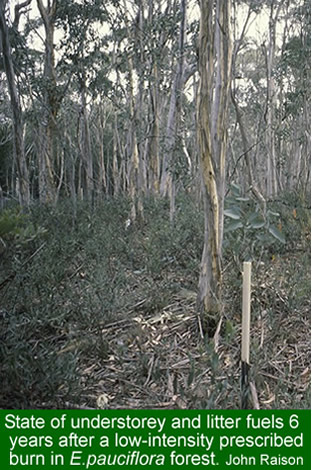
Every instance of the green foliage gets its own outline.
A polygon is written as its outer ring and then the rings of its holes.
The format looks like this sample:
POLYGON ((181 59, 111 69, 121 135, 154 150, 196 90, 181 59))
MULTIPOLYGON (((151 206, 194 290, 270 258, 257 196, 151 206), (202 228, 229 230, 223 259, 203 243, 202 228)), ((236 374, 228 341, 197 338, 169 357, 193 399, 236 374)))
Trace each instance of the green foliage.
POLYGON ((23 219, 24 218, 22 213, 10 210, 5 210, 0 213, 0 236, 1 238, 8 237, 12 235, 17 235, 19 231, 20 225, 24 222, 23 219))
POLYGON ((5 344, 1 351, 2 372, 6 378, 1 377, 5 396, 11 395, 11 406, 35 406, 38 401, 65 401, 74 393, 76 403, 81 392, 78 370, 80 355, 86 352, 103 356, 109 355, 109 346, 102 341, 101 326, 127 316, 134 305, 143 300, 145 311, 150 314, 163 308, 170 303, 172 296, 183 287, 193 287, 197 282, 197 274, 202 242, 202 219, 192 202, 186 198, 178 199, 176 224, 173 228, 168 221, 168 209, 166 201, 145 201, 145 221, 126 228, 126 222, 129 212, 129 200, 123 198, 106 200, 93 211, 84 203, 78 203, 75 214, 69 201, 60 202, 57 208, 33 206, 30 214, 24 214, 16 210, 2 213, 2 233, 15 251, 14 256, 6 256, 5 276, 0 278, 0 283, 8 276, 9 281, 2 293, 5 322, 2 334, 5 344), (17 243, 22 237, 29 239, 31 229, 37 234, 28 245, 17 243), (44 227, 44 244, 41 237, 34 227, 44 227), (11 281, 10 275, 13 269, 16 274, 11 281))
POLYGON ((185 278, 192 277, 197 283, 197 275, 198 265, 201 254, 203 239, 202 241, 203 224, 202 215, 191 200, 192 199, 182 196, 177 199, 176 203, 177 209, 174 223, 174 227, 169 220, 167 202, 161 201, 154 202, 150 201, 149 206, 146 211, 149 219, 149 230, 147 235, 144 240, 146 268, 150 273, 159 274, 165 268, 169 266, 171 270, 178 269, 182 269, 185 273, 185 278))
POLYGON ((236 184, 232 184, 230 194, 226 199, 225 204, 224 246, 226 253, 230 252, 241 260, 257 256, 265 250, 273 249, 278 251, 285 245, 286 241, 285 235, 281 228, 282 226, 280 213, 269 208, 264 214, 263 208, 259 203, 250 197, 242 196, 241 188, 236 184))
POLYGON ((291 192, 286 192, 282 194, 277 198, 269 203, 270 209, 275 212, 279 211, 279 218, 283 233, 287 241, 287 249, 289 250, 304 249, 309 250, 311 222, 311 204, 309 198, 300 192, 293 191, 291 192))
POLYGON ((8 241, 14 241, 15 245, 19 245, 27 243, 33 240, 38 237, 40 237, 45 233, 45 229, 42 227, 36 227, 30 219, 28 215, 22 212, 22 211, 18 206, 17 208, 5 209, 0 212, 0 239, 4 245, 8 241))
POLYGON ((100 322, 108 322, 127 300, 127 296, 122 294, 125 290, 124 266, 120 265, 117 248, 119 244, 116 235, 124 230, 123 223, 126 217, 125 203, 115 202, 105 205, 105 211, 91 214, 87 205, 77 207, 77 218, 73 219, 72 209, 69 203, 60 204, 56 210, 49 207, 33 207, 30 215, 10 211, 2 215, 2 229, 14 245, 15 252, 10 261, 7 255, 5 269, 9 281, 3 291, 1 314, 4 318, 2 333, 3 346, 0 351, 2 394, 10 399, 10 407, 36 406, 39 401, 65 399, 75 387, 75 396, 79 395, 79 375, 77 369, 81 351, 100 343, 98 339, 100 322), (45 227, 44 244, 39 236, 33 237, 32 227, 45 227), (21 237, 33 240, 31 244, 17 246, 21 237), (90 330, 90 336, 86 338, 86 329, 90 330), (15 273, 14 277, 9 277, 13 269, 15 273), (72 344, 78 344, 73 349, 72 344))
MULTIPOLYGON (((126 198, 105 200, 94 209, 85 203, 78 203, 75 212, 69 201, 60 201, 57 208, 33 206, 29 214, 24 214, 16 209, 1 213, 7 235, 3 235, 7 244, 13 250, 6 250, 0 281, 1 305, 0 311, 2 326, 0 333, 0 379, 2 384, 0 403, 2 407, 11 407, 62 406, 68 401, 77 404, 92 400, 86 397, 84 369, 114 356, 120 358, 120 371, 124 365, 123 358, 129 355, 129 346, 138 340, 140 344, 149 345, 150 341, 139 328, 125 329, 117 350, 105 337, 105 331, 111 331, 108 324, 130 321, 131 317, 144 316, 148 319, 162 312, 175 302, 181 308, 185 304, 189 315, 194 307, 202 246, 203 223, 202 214, 189 196, 177 197, 177 211, 174 225, 170 224, 167 200, 144 200, 145 220, 127 227, 130 203, 126 198), (32 238, 29 243, 20 243, 21 226, 24 231, 29 227, 44 227, 45 232, 32 238)), ((269 203, 273 223, 281 223, 285 232, 287 243, 283 245, 269 229, 278 225, 267 226, 253 201, 242 196, 239 188, 234 186, 227 204, 226 227, 240 222, 243 226, 225 232, 226 257, 232 255, 235 248, 240 257, 252 246, 251 235, 256 240, 254 255, 264 246, 270 249, 292 248, 308 235, 308 208, 302 208, 303 202, 298 195, 284 195, 282 200, 269 203), (260 233, 271 237, 272 244, 256 239, 260 233), (296 219, 292 209, 296 202, 296 219)), ((214 351, 214 344, 208 340, 198 350, 187 349, 189 367, 183 378, 172 379, 174 390, 192 406, 213 408, 235 403, 235 382, 230 363, 227 375, 222 374, 223 362, 214 351), (211 387, 202 386, 202 373, 209 370, 211 387)), ((269 259, 269 263, 282 277, 283 289, 276 295, 275 274, 270 275, 271 284, 266 280, 261 280, 260 293, 254 298, 254 310, 299 312, 307 310, 309 291, 308 279, 302 280, 301 261, 291 262, 286 270, 277 266, 277 260, 283 258, 276 256, 275 262, 269 259), (264 293, 261 289, 264 281, 268 284, 264 293)), ((219 341, 232 346, 238 333, 236 316, 231 313, 237 310, 241 281, 233 273, 233 264, 225 273, 225 301, 228 297, 227 315, 219 341)), ((150 371, 151 351, 144 347, 135 357, 138 384, 143 386, 150 371)), ((156 361, 151 376, 158 385, 160 380, 167 383, 166 372, 156 361)), ((153 354, 161 356, 164 344, 160 342, 153 354)), ((270 321, 279 321, 273 313, 270 321)), ((308 262, 305 251, 301 251, 303 258, 308 262)))

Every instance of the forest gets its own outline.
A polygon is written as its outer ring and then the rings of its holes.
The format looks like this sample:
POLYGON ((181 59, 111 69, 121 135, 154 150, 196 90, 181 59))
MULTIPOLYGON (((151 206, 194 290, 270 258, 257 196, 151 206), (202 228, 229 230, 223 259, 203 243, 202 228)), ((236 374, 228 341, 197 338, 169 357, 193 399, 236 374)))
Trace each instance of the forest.
POLYGON ((240 367, 242 262, 252 261, 250 366, 251 386, 249 400, 250 408, 310 408, 310 225, 311 197, 310 84, 311 5, 309 0, 13 0, 0 1, 0 408, 72 408, 95 409, 125 408, 240 409, 240 367))

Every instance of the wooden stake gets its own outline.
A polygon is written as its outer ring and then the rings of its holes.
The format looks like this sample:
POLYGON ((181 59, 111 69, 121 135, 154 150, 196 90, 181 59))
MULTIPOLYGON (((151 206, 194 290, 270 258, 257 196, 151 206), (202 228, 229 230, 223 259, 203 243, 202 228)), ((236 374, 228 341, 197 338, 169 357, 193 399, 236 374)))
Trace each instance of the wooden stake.
POLYGON ((250 340, 250 311, 251 289, 251 262, 244 262, 243 267, 243 290, 242 313, 242 335, 241 358, 241 405, 242 409, 247 409, 249 400, 248 401, 249 391, 249 372, 250 366, 249 362, 250 340))
POLYGON ((249 364, 250 335, 250 311, 251 289, 251 262, 244 262, 243 267, 243 291, 242 314, 242 341, 241 360, 249 364))

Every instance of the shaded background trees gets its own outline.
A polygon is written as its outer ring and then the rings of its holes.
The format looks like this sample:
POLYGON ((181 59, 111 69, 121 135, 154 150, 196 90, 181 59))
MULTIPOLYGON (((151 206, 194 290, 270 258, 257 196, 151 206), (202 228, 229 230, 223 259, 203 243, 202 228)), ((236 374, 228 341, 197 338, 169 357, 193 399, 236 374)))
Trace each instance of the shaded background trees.
MULTIPOLYGON (((20 204, 28 206, 30 201, 28 170, 25 155, 23 132, 23 123, 21 102, 17 87, 11 43, 10 44, 9 30, 5 16, 5 12, 8 2, 3 1, 0 7, 0 29, 1 49, 5 74, 7 79, 7 83, 11 106, 12 128, 13 156, 12 160, 16 169, 16 175, 14 179, 17 179, 17 184, 13 183, 20 204)), ((14 28, 18 28, 18 16, 22 8, 29 5, 29 0, 15 10, 14 28)))
POLYGON ((0 255, 3 267, 0 280, 2 334, 0 345, 4 375, 1 402, 36 406, 40 402, 64 405, 67 397, 94 406, 94 394, 109 386, 110 398, 116 406, 134 394, 129 384, 139 384, 141 397, 148 396, 150 406, 158 405, 161 396, 174 406, 173 397, 183 397, 180 406, 227 406, 234 403, 240 306, 241 261, 251 259, 255 260, 254 335, 262 403, 302 405, 309 347, 305 337, 309 315, 308 264, 310 167, 310 3, 305 0, 222 1, 194 0, 78 1, 28 0, 1 2, 0 123, 0 255), (207 333, 205 342, 199 341, 198 326, 202 337, 207 333), (147 336, 144 323, 151 319, 147 336), (168 337, 167 320, 174 337, 168 337))
MULTIPOLYGON (((15 153, 23 154, 18 128, 23 129, 26 157, 2 155, 2 164, 7 170, 1 181, 3 191, 27 204, 28 192, 43 202, 47 200, 55 201, 59 195, 90 199, 121 191, 130 192, 136 187, 135 196, 152 193, 170 197, 172 217, 174 219, 174 194, 183 188, 193 192, 198 184, 199 163, 194 122, 196 92, 198 80, 196 50, 199 10, 195 1, 141 1, 129 6, 126 2, 106 2, 105 6, 95 0, 86 2, 40 2, 16 2, 18 19, 14 21, 14 2, 3 2, 1 7, 2 57, 2 82, 1 132, 11 126, 15 153), (8 96, 13 114, 8 114, 8 96)), ((309 184, 309 103, 310 5, 307 1, 285 2, 271 1, 258 2, 235 2, 233 13, 234 48, 231 85, 233 101, 228 129, 229 157, 226 165, 227 183, 238 182, 247 190, 244 175, 248 165, 249 185, 255 185, 265 197, 273 197, 282 191, 301 188, 306 191, 309 184)))

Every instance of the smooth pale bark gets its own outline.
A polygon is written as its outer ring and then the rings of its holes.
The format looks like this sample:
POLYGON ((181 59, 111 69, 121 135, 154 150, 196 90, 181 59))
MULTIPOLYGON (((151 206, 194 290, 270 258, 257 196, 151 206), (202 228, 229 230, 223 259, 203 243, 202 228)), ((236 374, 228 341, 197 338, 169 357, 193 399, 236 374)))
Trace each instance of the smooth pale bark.
POLYGON ((266 133, 267 161, 266 187, 267 193, 267 197, 275 196, 277 193, 277 166, 275 144, 275 127, 276 125, 274 115, 276 107, 276 90, 273 72, 275 62, 276 40, 276 25, 283 2, 280 3, 275 14, 275 1, 271 0, 269 24, 269 36, 268 47, 266 56, 267 76, 267 103, 266 122, 267 126, 266 133))
POLYGON ((121 143, 121 138, 119 134, 118 127, 118 119, 117 112, 115 112, 114 117, 114 128, 113 151, 113 173, 114 195, 117 195, 121 189, 126 190, 125 162, 126 158, 124 150, 121 143), (118 153, 120 157, 120 164, 118 164, 118 153))
POLYGON ((46 8, 43 4, 42 0, 37 0, 38 8, 43 22, 45 33, 45 52, 44 73, 43 75, 45 84, 44 101, 44 115, 40 135, 39 176, 39 197, 42 202, 55 202, 56 198, 56 186, 54 178, 54 148, 56 129, 56 120, 60 104, 60 97, 57 92, 56 83, 55 63, 54 36, 55 19, 57 4, 57 0, 48 1, 46 8))
POLYGON ((66 130, 70 127, 69 123, 65 122, 65 126, 64 135, 66 152, 65 163, 66 163, 67 183, 69 188, 69 192, 73 206, 73 224, 76 220, 77 206, 77 201, 76 178, 76 159, 73 150, 75 148, 71 138, 71 134, 66 130))
POLYGON ((82 142, 81 148, 82 150, 82 158, 84 174, 83 183, 83 191, 85 196, 88 201, 93 201, 94 195, 94 187, 93 164, 90 135, 89 119, 87 106, 86 89, 86 81, 85 72, 83 69, 80 81, 81 102, 82 116, 82 136, 81 134, 82 142))
MULTIPOLYGON (((151 119, 151 123, 149 135, 148 144, 146 147, 146 159, 148 162, 148 168, 149 172, 148 177, 148 189, 150 193, 158 195, 160 191, 160 156, 159 152, 160 114, 159 78, 159 73, 158 59, 154 51, 155 44, 150 41, 149 46, 153 52, 150 56, 150 64, 151 72, 149 80, 150 99, 151 119)), ((148 0, 148 19, 149 27, 151 28, 154 20, 155 8, 154 0, 148 0)), ((164 31, 162 31, 159 36, 157 41, 160 44, 164 44, 164 31)), ((157 7, 160 7, 159 2, 157 7)), ((170 7, 168 3, 167 8, 170 7)))
POLYGON ((151 127, 149 145, 149 188, 151 192, 155 194, 159 194, 160 184, 159 186, 160 168, 159 145, 159 99, 158 86, 159 88, 158 79, 158 68, 156 62, 153 67, 153 76, 154 84, 151 91, 151 104, 153 116, 153 121, 151 127))
MULTIPOLYGON (((104 117, 104 108, 100 105, 98 109, 98 116, 96 129, 95 129, 98 146, 99 157, 98 168, 99 166, 98 175, 98 183, 97 192, 100 198, 103 192, 107 194, 107 184, 105 163, 104 154, 104 131, 106 123, 106 119, 104 117)), ((114 161, 114 151, 113 153, 113 163, 114 161)))
POLYGON ((202 316, 203 326, 205 330, 215 326, 222 309, 221 304, 222 274, 221 264, 223 229, 224 191, 225 177, 225 164, 227 145, 227 134, 226 130, 230 84, 232 52, 230 32, 230 2, 226 0, 219 0, 215 2, 211 0, 200 0, 201 12, 198 48, 200 78, 197 101, 197 126, 199 150, 203 183, 203 193, 205 217, 205 232, 204 245, 200 270, 198 300, 198 309, 202 316))
POLYGON ((145 36, 144 32, 145 28, 145 1, 139 0, 138 3, 138 11, 136 20, 134 26, 134 31, 133 36, 135 47, 138 47, 139 51, 137 55, 136 73, 138 80, 138 90, 136 98, 136 104, 135 109, 137 119, 136 123, 137 131, 137 136, 140 136, 138 144, 139 163, 138 180, 137 182, 138 186, 138 206, 140 213, 140 215, 143 219, 143 196, 147 191, 147 174, 148 170, 144 150, 145 144, 141 136, 144 135, 145 129, 145 119, 141 119, 146 113, 145 104, 146 100, 145 89, 145 79, 146 67, 148 63, 146 59, 145 44, 145 36))
POLYGON ((160 187, 160 191, 163 196, 169 191, 170 205, 170 217, 173 221, 175 202, 175 182, 173 172, 170 168, 174 162, 174 153, 180 125, 183 88, 186 82, 184 73, 185 63, 185 56, 184 49, 186 30, 186 16, 187 0, 181 0, 181 4, 180 8, 181 14, 181 18, 179 36, 179 51, 178 55, 179 59, 177 63, 174 78, 172 83, 168 116, 166 134, 166 150, 163 154, 161 180, 160 187))
MULTIPOLYGON (((117 110, 114 110, 113 131, 113 144, 112 167, 112 185, 113 187, 112 191, 114 196, 119 194, 121 187, 122 178, 121 165, 125 163, 125 158, 120 141, 120 137, 118 127, 118 114, 117 110), (120 165, 118 162, 118 154, 119 155, 120 165)), ((112 63, 116 70, 116 82, 117 88, 120 84, 120 77, 118 69, 116 66, 116 43, 114 43, 112 55, 112 63)), ((108 191, 109 185, 109 180, 107 180, 106 191, 108 191)))
MULTIPOLYGON (((130 147, 130 157, 129 180, 129 190, 131 201, 130 219, 133 223, 137 217, 137 212, 143 219, 143 206, 141 196, 141 189, 139 184, 140 178, 139 171, 140 173, 141 168, 139 160, 139 152, 137 138, 137 118, 135 105, 134 86, 134 70, 132 57, 130 54, 127 56, 128 66, 129 106, 130 116, 130 137, 129 141, 130 147)), ((127 12, 127 5, 125 0, 123 1, 124 9, 125 21, 128 37, 130 40, 131 34, 127 12)))
POLYGON ((178 72, 179 68, 178 66, 174 79, 171 86, 171 91, 170 98, 168 115, 167 120, 166 132, 165 151, 163 152, 162 165, 162 169, 160 187, 160 191, 163 196, 167 195, 170 179, 170 175, 169 168, 174 147, 176 132, 177 97, 178 89, 180 89, 179 80, 179 76, 178 72))
POLYGON ((117 115, 115 111, 114 118, 113 139, 113 153, 112 157, 113 157, 112 169, 113 191, 114 196, 119 194, 119 190, 120 185, 119 181, 118 160, 118 150, 117 131, 118 133, 117 126, 117 115))
POLYGON ((166 148, 163 154, 161 179, 160 188, 160 193, 164 196, 168 193, 169 195, 170 207, 170 220, 173 224, 175 212, 176 184, 174 170, 176 144, 179 133, 180 127, 182 104, 182 99, 183 89, 186 81, 184 72, 185 66, 185 53, 184 48, 186 32, 186 16, 187 0, 181 0, 180 10, 181 12, 181 19, 178 46, 179 44, 179 59, 176 65, 176 69, 174 79, 171 88, 171 93, 169 110, 167 122, 166 141, 166 148))
MULTIPOLYGON (((12 57, 7 24, 5 18, 5 8, 6 2, 2 1, 0 5, 0 31, 1 49, 3 57, 4 70, 6 75, 9 93, 12 116, 13 132, 13 143, 14 157, 17 173, 17 182, 16 189, 19 201, 22 206, 28 206, 30 201, 29 178, 25 155, 24 144, 23 130, 22 111, 16 84, 16 80, 12 57)), ((29 4, 29 2, 25 2, 23 5, 29 4)))

